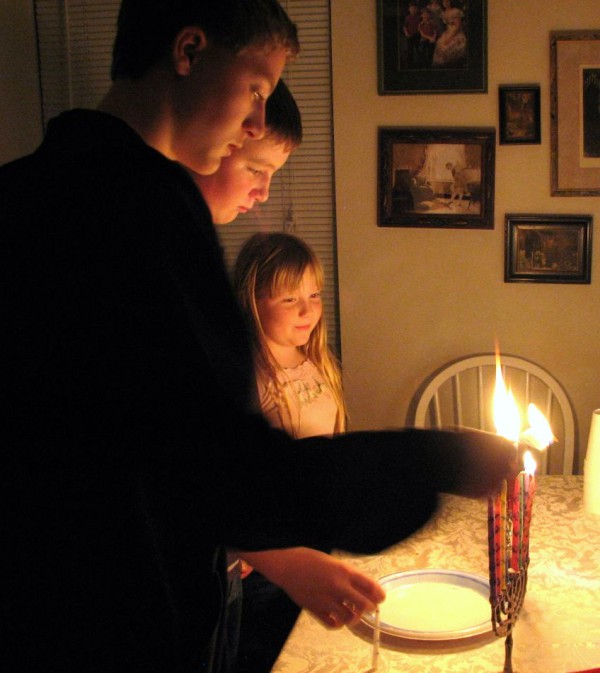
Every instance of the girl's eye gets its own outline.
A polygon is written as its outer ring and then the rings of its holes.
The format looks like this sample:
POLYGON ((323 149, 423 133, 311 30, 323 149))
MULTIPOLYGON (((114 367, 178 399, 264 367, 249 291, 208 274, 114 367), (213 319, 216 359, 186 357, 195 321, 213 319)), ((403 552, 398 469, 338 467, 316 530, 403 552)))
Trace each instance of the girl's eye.
POLYGON ((257 177, 261 175, 262 175, 262 171, 258 169, 255 169, 251 167, 247 168, 252 175, 252 176, 257 177))
POLYGON ((318 291, 314 293, 313 293, 310 295, 311 299, 320 299, 321 297, 321 293, 322 292, 318 291))

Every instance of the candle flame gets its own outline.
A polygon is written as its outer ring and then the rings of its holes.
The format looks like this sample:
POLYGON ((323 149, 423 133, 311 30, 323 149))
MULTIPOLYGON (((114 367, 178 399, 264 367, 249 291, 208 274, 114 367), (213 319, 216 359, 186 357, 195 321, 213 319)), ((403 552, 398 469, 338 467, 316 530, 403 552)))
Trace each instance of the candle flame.
POLYGON ((523 456, 524 466, 524 471, 528 473, 529 475, 534 476, 537 466, 536 462, 532 455, 530 451, 526 451, 523 456))
POLYGON ((519 411, 512 392, 506 388, 500 362, 499 354, 496 352, 496 383, 493 398, 493 407, 494 423, 498 434, 515 443, 519 441, 521 422, 519 411))
POLYGON ((528 419, 530 427, 522 433, 521 437, 523 441, 530 445, 537 450, 544 450, 556 440, 549 423, 545 416, 539 410, 534 404, 529 404, 528 409, 528 419))
POLYGON ((498 350, 496 350, 496 380, 493 398, 493 415, 497 434, 506 438, 517 446, 520 440, 537 450, 544 450, 556 440, 547 419, 534 404, 528 404, 528 417, 529 427, 521 434, 521 418, 518 407, 511 390, 507 389, 504 379, 498 350))

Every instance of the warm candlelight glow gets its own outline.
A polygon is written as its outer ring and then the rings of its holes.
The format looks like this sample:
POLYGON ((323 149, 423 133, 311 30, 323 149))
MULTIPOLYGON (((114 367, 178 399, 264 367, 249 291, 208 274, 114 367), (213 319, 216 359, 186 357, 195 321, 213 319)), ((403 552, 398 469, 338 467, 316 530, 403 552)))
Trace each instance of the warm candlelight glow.
POLYGON ((534 404, 530 403, 528 407, 528 417, 529 427, 521 433, 521 417, 518 406, 511 390, 507 389, 502 372, 499 353, 496 351, 496 381, 493 398, 493 416, 497 434, 501 435, 512 442, 517 446, 520 440, 537 450, 544 450, 556 440, 552 432, 549 422, 534 404))
POLYGON ((528 409, 528 419, 530 427, 522 433, 521 438, 527 444, 538 450, 544 450, 557 439, 554 436, 549 423, 545 416, 542 414, 534 404, 529 404, 528 409))
POLYGON ((494 423, 498 434, 517 444, 520 435, 521 421, 519 411, 513 396, 512 391, 506 389, 499 356, 500 355, 496 354, 496 383, 493 398, 493 405, 494 423))
POLYGON ((524 466, 524 471, 532 477, 535 473, 537 466, 536 462, 532 455, 530 451, 526 451, 523 456, 524 466))

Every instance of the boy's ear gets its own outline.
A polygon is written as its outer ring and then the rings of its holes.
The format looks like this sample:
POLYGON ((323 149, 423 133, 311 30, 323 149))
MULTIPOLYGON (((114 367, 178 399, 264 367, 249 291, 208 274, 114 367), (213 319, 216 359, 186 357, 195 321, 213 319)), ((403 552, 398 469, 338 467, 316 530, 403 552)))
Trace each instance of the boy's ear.
POLYGON ((174 64, 177 74, 184 76, 188 75, 195 60, 200 52, 205 49, 208 43, 206 35, 202 29, 198 27, 186 27, 180 31, 175 39, 173 47, 173 58, 174 64))

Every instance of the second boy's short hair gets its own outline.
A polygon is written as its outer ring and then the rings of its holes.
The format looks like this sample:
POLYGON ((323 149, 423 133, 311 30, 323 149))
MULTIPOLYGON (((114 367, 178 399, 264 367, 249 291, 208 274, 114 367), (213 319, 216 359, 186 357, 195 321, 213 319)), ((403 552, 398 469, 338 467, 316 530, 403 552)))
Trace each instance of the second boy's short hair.
POLYGON ((120 78, 140 78, 166 55, 179 31, 186 26, 196 26, 203 29, 210 43, 227 48, 236 53, 250 45, 274 45, 283 47, 292 56, 299 52, 297 29, 277 0, 122 0, 117 23, 117 35, 114 43, 111 75, 113 80, 120 78))
POLYGON ((266 109, 266 135, 270 138, 274 138, 283 144, 290 151, 294 150, 302 143, 302 124, 300 111, 294 97, 284 81, 280 79, 272 94, 267 100, 266 109))

